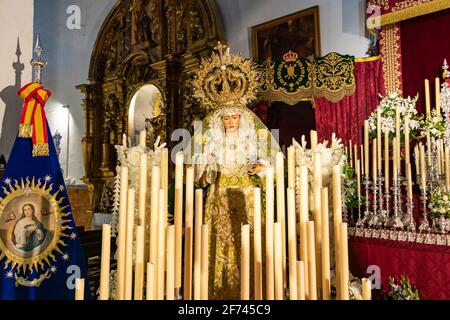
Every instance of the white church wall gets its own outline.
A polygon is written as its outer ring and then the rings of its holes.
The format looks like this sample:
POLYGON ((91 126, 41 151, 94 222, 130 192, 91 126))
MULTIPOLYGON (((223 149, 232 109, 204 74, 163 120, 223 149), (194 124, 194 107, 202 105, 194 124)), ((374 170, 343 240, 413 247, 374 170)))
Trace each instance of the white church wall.
POLYGON ((318 5, 320 13, 321 49, 323 55, 333 51, 344 54, 349 54, 358 57, 363 57, 368 48, 368 41, 365 37, 364 4, 364 0, 252 0, 217 0, 219 6, 222 12, 226 30, 226 34, 229 44, 233 51, 242 53, 244 57, 251 57, 251 27, 286 15, 318 5))
POLYGON ((84 113, 81 107, 83 96, 74 86, 87 82, 90 59, 99 30, 104 20, 116 1, 112 0, 35 0, 35 16, 34 20, 35 32, 40 34, 45 49, 44 56, 49 63, 43 74, 43 83, 53 94, 46 107, 48 122, 53 134, 57 131, 62 135, 60 159, 62 169, 65 171, 65 175, 77 180, 85 175, 82 156, 81 141, 84 131, 84 113), (67 153, 67 132, 68 126, 70 130, 69 139, 69 153, 67 153), (68 110, 61 106, 70 105, 69 124, 68 123, 68 110), (69 159, 69 163, 67 175, 67 159, 69 159), (81 13, 78 21, 77 12, 81 13))
POLYGON ((24 85, 32 80, 32 69, 30 63, 32 57, 33 43, 33 4, 34 0, 2 0, 0 3, 0 38, 1 47, 0 54, 0 154, 9 155, 17 133, 20 118, 20 114, 22 102, 16 93, 20 86, 24 85), (18 58, 16 54, 18 40, 20 47, 20 63, 15 64, 19 72, 19 76, 16 82, 16 74, 13 64, 18 62, 18 58))

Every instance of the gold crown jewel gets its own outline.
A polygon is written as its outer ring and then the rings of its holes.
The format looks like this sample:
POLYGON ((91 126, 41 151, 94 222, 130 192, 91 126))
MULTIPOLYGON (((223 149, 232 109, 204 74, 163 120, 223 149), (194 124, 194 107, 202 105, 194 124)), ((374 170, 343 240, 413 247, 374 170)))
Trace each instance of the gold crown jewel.
POLYGON ((293 62, 292 63, 296 62, 298 58, 298 54, 290 50, 286 53, 283 56, 283 60, 287 63, 293 62))
POLYGON ((244 106, 252 101, 256 99, 258 93, 260 88, 259 75, 256 64, 251 60, 244 60, 240 54, 230 54, 229 48, 219 42, 214 49, 218 51, 218 54, 212 53, 211 57, 202 59, 200 69, 196 73, 196 77, 192 82, 194 90, 193 97, 199 99, 203 105, 212 109, 228 106, 244 106))

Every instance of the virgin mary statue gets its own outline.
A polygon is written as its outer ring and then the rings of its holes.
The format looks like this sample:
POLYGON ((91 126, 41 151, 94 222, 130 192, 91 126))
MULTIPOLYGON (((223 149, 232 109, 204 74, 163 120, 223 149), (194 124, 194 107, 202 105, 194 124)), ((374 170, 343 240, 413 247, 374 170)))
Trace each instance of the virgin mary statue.
MULTIPOLYGON (((209 254, 209 299, 233 300, 240 299, 241 226, 249 223, 252 234, 253 230, 254 187, 263 187, 265 168, 273 165, 274 157, 280 148, 266 127, 253 112, 246 108, 247 101, 255 92, 249 92, 250 87, 255 91, 258 87, 249 85, 252 81, 256 81, 257 74, 250 62, 241 60, 240 56, 230 56, 228 50, 225 55, 219 49, 219 56, 213 54, 212 60, 204 61, 201 71, 208 74, 198 76, 196 85, 197 95, 204 98, 205 88, 218 92, 208 93, 206 100, 213 107, 201 124, 196 127, 194 137, 190 146, 189 154, 194 164, 196 183, 207 192, 204 210, 204 223, 208 224, 210 229, 209 254), (250 66, 250 72, 244 72, 245 63, 250 66), (240 87, 241 84, 246 84, 247 89, 240 87), (209 86, 204 84, 210 80, 209 86), (211 102, 211 97, 217 97, 211 102)), ((253 262, 251 265, 251 278, 253 278, 253 262)))

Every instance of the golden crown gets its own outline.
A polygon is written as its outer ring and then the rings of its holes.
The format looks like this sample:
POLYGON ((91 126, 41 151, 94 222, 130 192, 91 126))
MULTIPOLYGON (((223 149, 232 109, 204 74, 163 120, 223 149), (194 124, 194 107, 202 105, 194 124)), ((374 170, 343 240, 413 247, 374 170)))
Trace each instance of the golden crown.
POLYGON ((244 106, 255 99, 260 88, 259 75, 256 65, 252 60, 244 60, 240 54, 230 54, 229 48, 219 42, 214 49, 218 51, 218 54, 213 52, 211 57, 203 58, 201 64, 200 68, 196 73, 196 78, 192 81, 193 87, 193 97, 199 99, 204 106, 214 109, 219 107, 234 106, 244 106))
POLYGON ((283 60, 288 63, 289 62, 296 62, 298 58, 298 54, 290 50, 286 53, 283 56, 283 60))

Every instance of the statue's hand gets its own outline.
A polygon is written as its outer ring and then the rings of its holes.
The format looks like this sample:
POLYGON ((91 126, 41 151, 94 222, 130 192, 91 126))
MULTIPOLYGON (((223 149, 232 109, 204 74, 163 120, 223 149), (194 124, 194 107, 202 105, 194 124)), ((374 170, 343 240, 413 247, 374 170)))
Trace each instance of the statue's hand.
POLYGON ((264 170, 264 166, 260 165, 261 164, 257 164, 252 167, 252 168, 248 170, 248 172, 250 175, 254 175, 259 173, 263 171, 264 170))
POLYGON ((168 144, 164 143, 160 145, 159 145, 161 138, 160 140, 160 136, 159 135, 155 143, 154 144, 154 151, 160 150, 164 148, 166 148, 164 147, 168 144))

